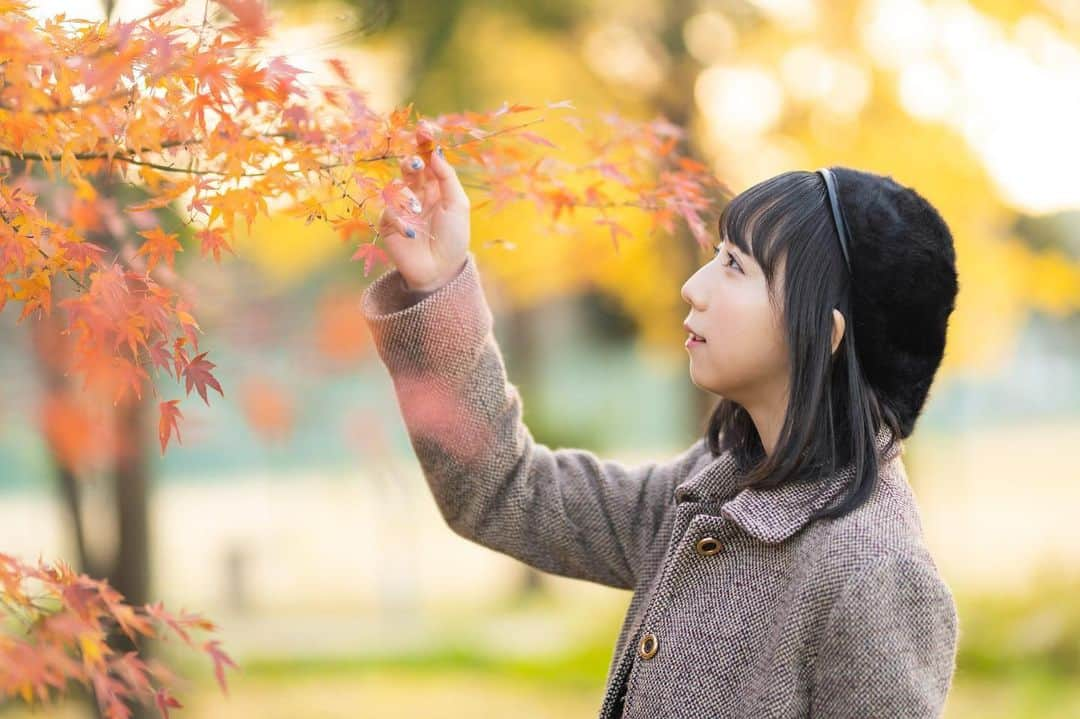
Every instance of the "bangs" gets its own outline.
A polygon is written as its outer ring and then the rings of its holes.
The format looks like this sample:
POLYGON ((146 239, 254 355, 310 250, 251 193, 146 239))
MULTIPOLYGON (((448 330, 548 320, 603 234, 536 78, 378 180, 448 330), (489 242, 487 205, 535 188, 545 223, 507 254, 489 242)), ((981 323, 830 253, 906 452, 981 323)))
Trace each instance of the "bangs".
POLYGON ((779 259, 788 252, 790 243, 801 234, 798 229, 806 230, 804 222, 814 222, 816 218, 807 215, 807 195, 821 192, 812 174, 800 171, 790 171, 765 180, 736 195, 723 209, 718 219, 718 229, 721 240, 729 241, 745 254, 752 257, 761 268, 771 288, 779 259))

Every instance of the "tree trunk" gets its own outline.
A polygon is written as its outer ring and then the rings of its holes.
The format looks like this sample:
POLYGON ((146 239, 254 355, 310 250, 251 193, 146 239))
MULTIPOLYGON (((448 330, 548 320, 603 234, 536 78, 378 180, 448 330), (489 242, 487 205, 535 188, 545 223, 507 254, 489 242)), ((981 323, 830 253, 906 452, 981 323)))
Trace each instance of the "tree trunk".
MULTIPOLYGON (((514 311, 503 324, 506 339, 503 345, 507 351, 508 362, 513 368, 513 381, 519 388, 522 397, 523 410, 529 406, 528 398, 532 396, 538 377, 538 343, 536 320, 536 310, 532 308, 522 308, 514 311)), ((546 588, 542 572, 528 565, 522 565, 512 599, 516 601, 522 601, 545 592, 546 588)), ((537 437, 538 441, 544 442, 543 437, 537 437)))
MULTIPOLYGON (((96 556, 87 535, 83 479, 55 447, 50 447, 56 481, 77 558, 77 570, 97 579, 106 579, 131 605, 138 606, 149 601, 150 554, 149 549, 148 507, 149 466, 147 452, 148 444, 144 439, 150 404, 149 394, 145 394, 142 400, 131 398, 116 405, 114 413, 107 413, 114 423, 112 433, 101 433, 100 442, 115 438, 115 446, 122 448, 104 472, 103 481, 109 482, 113 506, 108 520, 118 541, 112 556, 96 556)), ((82 391, 81 379, 66 374, 70 365, 70 345, 60 333, 64 327, 64 313, 55 304, 70 293, 65 282, 53 287, 53 307, 48 317, 28 318, 32 343, 42 387, 47 396, 62 398, 74 396, 82 391)), ((119 652, 137 649, 123 632, 117 631, 107 638, 107 643, 119 652)), ((117 243, 112 237, 98 235, 88 239, 114 249, 117 243)), ((132 704, 132 719, 150 718, 154 713, 132 704)), ((138 648, 144 660, 148 654, 148 646, 138 648)))

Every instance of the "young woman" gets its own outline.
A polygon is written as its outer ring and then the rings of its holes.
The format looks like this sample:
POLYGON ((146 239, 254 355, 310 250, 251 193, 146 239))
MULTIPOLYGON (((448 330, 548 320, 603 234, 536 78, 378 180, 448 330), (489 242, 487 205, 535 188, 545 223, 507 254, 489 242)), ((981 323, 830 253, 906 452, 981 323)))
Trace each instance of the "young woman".
POLYGON ((721 397, 702 437, 673 459, 629 467, 578 448, 553 450, 536 442, 521 421, 521 397, 507 378, 469 242, 469 199, 440 149, 427 165, 417 156, 400 166, 413 200, 411 209, 388 208, 379 222, 394 268, 366 289, 361 307, 395 390, 420 466, 448 525, 459 535, 550 573, 634 590, 609 668, 600 717, 935 717, 941 714, 954 670, 959 626, 953 596, 926 547, 917 506, 900 457, 940 362, 957 287, 952 239, 943 220, 923 197, 887 177, 842 167, 780 174, 735 196, 720 215, 718 253, 683 286, 691 377, 696 385, 721 397))

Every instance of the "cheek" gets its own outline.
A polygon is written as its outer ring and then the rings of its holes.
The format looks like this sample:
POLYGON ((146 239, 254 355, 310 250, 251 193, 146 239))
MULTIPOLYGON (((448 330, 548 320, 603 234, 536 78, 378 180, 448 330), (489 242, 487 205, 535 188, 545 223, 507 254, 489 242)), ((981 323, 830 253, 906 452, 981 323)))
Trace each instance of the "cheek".
POLYGON ((765 372, 771 372, 783 363, 785 355, 784 344, 771 306, 759 297, 745 297, 733 292, 728 294, 723 313, 710 322, 707 343, 701 347, 713 371, 728 378, 734 382, 765 372))

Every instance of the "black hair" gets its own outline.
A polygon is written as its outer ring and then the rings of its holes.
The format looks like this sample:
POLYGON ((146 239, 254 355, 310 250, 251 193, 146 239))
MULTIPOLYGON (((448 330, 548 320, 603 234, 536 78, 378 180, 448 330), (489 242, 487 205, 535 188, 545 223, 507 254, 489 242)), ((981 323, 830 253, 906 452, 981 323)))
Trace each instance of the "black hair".
POLYGON ((787 409, 774 452, 767 456, 752 418, 738 402, 722 397, 708 419, 705 438, 713 457, 730 450, 742 472, 742 487, 769 488, 795 481, 809 481, 853 463, 855 471, 845 498, 835 506, 817 511, 813 518, 841 516, 861 505, 875 488, 881 459, 875 442, 878 430, 886 425, 893 434, 882 453, 887 454, 902 435, 900 418, 875 392, 865 376, 856 352, 851 297, 851 281, 833 221, 824 180, 818 173, 792 170, 758 183, 730 199, 718 219, 719 235, 753 257, 765 275, 771 300, 780 312, 790 359, 790 391, 787 409), (834 355, 832 347, 834 307, 845 316, 844 332, 834 355), (781 260, 785 264, 783 293, 774 284, 781 260))

